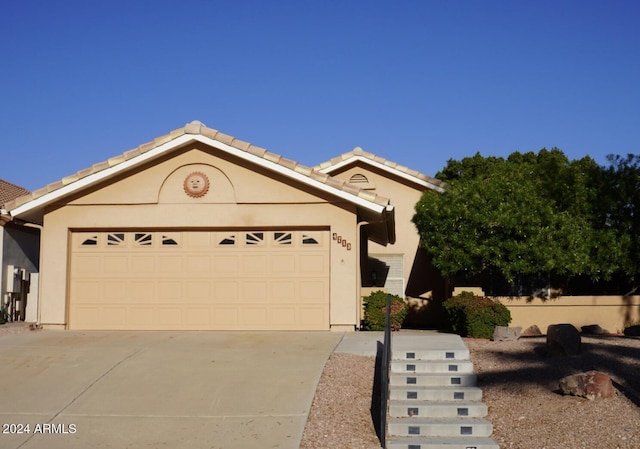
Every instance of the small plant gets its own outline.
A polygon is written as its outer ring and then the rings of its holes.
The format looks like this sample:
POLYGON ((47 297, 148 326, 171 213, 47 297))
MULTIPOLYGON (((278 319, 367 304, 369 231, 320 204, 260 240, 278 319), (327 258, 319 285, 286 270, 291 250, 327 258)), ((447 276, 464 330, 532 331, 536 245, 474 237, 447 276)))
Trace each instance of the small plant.
MULTIPOLYGON (((387 293, 379 290, 364 298, 364 317, 362 323, 362 330, 369 331, 384 331, 386 316, 387 293)), ((392 331, 396 331, 400 329, 408 311, 407 304, 403 299, 396 295, 391 295, 391 307, 390 326, 392 331)))
POLYGON ((492 338, 496 326, 507 326, 511 321, 511 314, 507 307, 500 303, 489 298, 476 296, 472 293, 468 292, 462 292, 462 293, 445 301, 443 305, 445 313, 448 319, 449 330, 462 336, 478 338, 492 338))

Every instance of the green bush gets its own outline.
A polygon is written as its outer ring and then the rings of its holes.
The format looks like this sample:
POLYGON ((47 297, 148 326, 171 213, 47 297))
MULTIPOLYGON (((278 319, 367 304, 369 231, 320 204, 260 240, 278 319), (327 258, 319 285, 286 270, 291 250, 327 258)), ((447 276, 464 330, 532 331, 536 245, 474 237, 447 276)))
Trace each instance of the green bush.
MULTIPOLYGON (((386 315, 387 293, 379 290, 364 298, 364 315, 362 323, 362 330, 369 331, 383 331, 385 325, 386 315)), ((403 299, 396 295, 391 295, 391 317, 390 324, 391 330, 395 331, 400 329, 407 314, 408 308, 406 303, 403 299)))
POLYGON ((462 292, 461 294, 444 301, 443 306, 448 320, 449 330, 464 337, 485 338, 492 338, 496 326, 508 326, 511 321, 511 314, 507 307, 500 303, 485 297, 479 297, 469 292, 462 292))

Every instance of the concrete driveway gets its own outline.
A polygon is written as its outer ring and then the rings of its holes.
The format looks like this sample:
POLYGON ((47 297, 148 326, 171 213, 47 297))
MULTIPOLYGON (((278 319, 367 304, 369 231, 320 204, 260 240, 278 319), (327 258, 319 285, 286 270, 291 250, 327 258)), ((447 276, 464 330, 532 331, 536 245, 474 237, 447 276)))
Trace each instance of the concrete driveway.
POLYGON ((205 449, 298 448, 313 396, 325 362, 344 334, 313 332, 191 332, 67 331, 41 330, 0 337, 0 447, 7 449, 71 449, 130 448, 205 449))

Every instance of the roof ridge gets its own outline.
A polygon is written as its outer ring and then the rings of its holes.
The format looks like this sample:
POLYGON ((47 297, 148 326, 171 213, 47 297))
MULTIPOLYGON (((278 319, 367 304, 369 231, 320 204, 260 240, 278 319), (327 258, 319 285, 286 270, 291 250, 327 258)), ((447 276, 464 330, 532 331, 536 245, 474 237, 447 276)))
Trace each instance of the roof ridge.
POLYGON ((376 155, 373 153, 369 152, 358 146, 352 150, 342 154, 329 160, 316 165, 314 168, 318 170, 324 171, 355 157, 363 157, 392 169, 397 170, 403 173, 439 187, 444 186, 444 182, 436 178, 429 176, 418 171, 376 155))
POLYGON ((372 199, 372 193, 359 188, 355 191, 354 186, 345 187, 344 183, 339 186, 330 180, 335 178, 313 167, 309 167, 262 148, 258 147, 212 128, 208 128, 205 124, 198 120, 194 120, 180 128, 176 129, 153 139, 121 154, 112 157, 104 161, 96 163, 89 167, 51 183, 46 186, 12 200, 5 205, 8 210, 16 208, 26 203, 106 169, 111 168, 137 157, 173 140, 185 135, 200 135, 221 142, 234 148, 291 170, 314 180, 341 190, 365 200, 376 204, 385 206, 391 203, 389 199, 377 195, 372 199))

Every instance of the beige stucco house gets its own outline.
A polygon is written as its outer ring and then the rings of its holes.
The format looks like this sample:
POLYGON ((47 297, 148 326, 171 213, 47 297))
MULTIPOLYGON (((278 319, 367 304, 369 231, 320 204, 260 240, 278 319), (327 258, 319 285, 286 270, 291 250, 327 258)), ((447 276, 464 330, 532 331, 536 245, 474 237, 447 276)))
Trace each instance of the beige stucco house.
MULTIPOLYGON (((363 293, 381 288, 388 292, 407 299, 414 312, 427 308, 431 300, 444 300, 447 293, 444 280, 437 271, 432 268, 425 250, 420 247, 420 237, 412 221, 416 204, 425 191, 430 191, 436 194, 443 191, 443 182, 358 148, 316 166, 318 170, 370 192, 380 194, 391 199, 395 211, 396 239, 394 245, 381 245, 375 242, 364 242, 369 250, 364 253, 362 260, 362 283, 365 287, 363 293)), ((427 317, 423 315, 417 319, 421 325, 429 324, 430 318, 438 319, 438 314, 427 317)))
MULTIPOLYGON (((420 188, 439 188, 432 180, 406 179, 408 171, 373 164, 366 173, 368 184, 344 182, 359 170, 335 164, 314 170, 195 122, 4 205, 13 219, 42 225, 38 320, 43 326, 76 329, 354 330, 360 324, 360 265, 366 265, 366 249, 382 258, 403 254, 402 273, 410 273, 417 242, 401 225, 403 249, 387 249, 396 241, 396 209, 386 195, 397 193, 383 175, 385 170, 395 180, 415 187, 417 199, 420 188)), ((401 201, 402 220, 409 213, 408 198, 401 201)))

